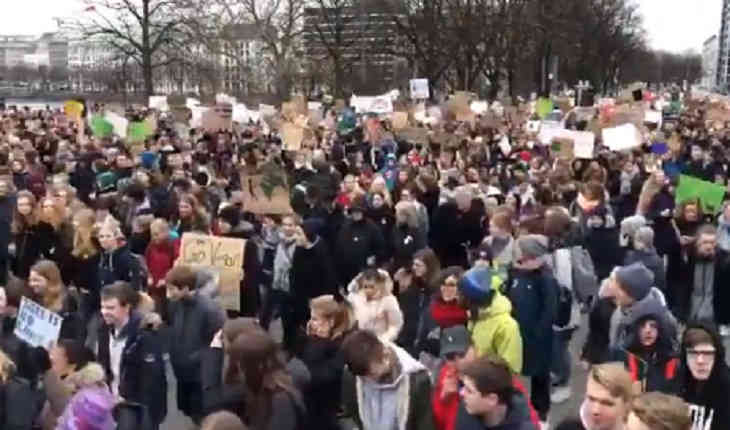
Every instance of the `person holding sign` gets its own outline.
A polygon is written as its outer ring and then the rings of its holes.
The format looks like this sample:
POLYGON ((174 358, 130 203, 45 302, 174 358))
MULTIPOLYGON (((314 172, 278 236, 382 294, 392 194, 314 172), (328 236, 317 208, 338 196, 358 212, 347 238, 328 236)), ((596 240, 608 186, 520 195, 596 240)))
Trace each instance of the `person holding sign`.
POLYGON ((167 383, 160 339, 156 330, 144 326, 142 316, 134 310, 140 296, 127 282, 116 282, 104 287, 101 292, 101 313, 104 323, 99 330, 97 349, 99 363, 104 367, 111 390, 114 395, 127 401, 140 403, 146 407, 153 423, 158 426, 164 419, 167 413, 167 383))
POLYGON ((85 323, 78 296, 67 290, 62 280, 59 268, 52 260, 40 260, 31 267, 28 284, 33 293, 33 299, 46 309, 57 314, 63 319, 59 334, 59 339, 70 339, 83 340, 86 334, 85 323))
POLYGON ((171 269, 164 278, 167 291, 167 297, 170 302, 168 320, 170 327, 170 336, 173 341, 170 346, 170 358, 177 382, 177 400, 178 408, 198 424, 202 418, 201 354, 208 347, 216 334, 223 326, 225 315, 219 304, 198 292, 196 271, 190 266, 178 265, 171 269))

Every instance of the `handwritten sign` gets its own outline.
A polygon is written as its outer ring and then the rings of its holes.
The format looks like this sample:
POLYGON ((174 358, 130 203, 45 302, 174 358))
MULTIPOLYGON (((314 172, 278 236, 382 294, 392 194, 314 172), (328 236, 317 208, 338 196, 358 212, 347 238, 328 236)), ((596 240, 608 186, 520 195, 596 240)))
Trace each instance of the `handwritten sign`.
POLYGON ((183 233, 181 247, 181 256, 178 263, 195 266, 200 266, 215 270, 219 275, 221 304, 225 309, 240 310, 240 282, 243 278, 243 264, 245 253, 245 246, 246 240, 188 233, 183 233))
POLYGON ((59 337, 63 318, 30 299, 22 297, 15 328, 14 333, 17 337, 35 348, 39 346, 49 349, 55 344, 59 337))

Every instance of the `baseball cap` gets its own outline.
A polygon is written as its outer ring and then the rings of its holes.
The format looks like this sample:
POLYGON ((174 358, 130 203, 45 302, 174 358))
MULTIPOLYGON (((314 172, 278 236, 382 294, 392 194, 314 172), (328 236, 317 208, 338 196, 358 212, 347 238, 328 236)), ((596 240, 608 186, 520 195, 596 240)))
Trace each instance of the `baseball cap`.
POLYGON ((443 358, 451 354, 456 353, 465 354, 470 345, 469 334, 465 326, 460 325, 456 325, 443 330, 440 339, 440 354, 443 358))

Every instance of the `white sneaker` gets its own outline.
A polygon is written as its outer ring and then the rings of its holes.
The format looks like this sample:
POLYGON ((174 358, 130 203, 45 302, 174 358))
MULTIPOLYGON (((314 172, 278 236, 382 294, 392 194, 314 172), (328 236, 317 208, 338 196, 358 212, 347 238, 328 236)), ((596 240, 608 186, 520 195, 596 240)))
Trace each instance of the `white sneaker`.
POLYGON ((558 404, 566 401, 570 398, 572 394, 572 390, 569 385, 560 386, 554 387, 550 397, 552 403, 558 404))
POLYGON ((730 326, 726 325, 720 325, 719 328, 719 333, 722 337, 726 337, 730 336, 730 326))
POLYGON ((545 420, 547 421, 540 421, 540 430, 549 430, 550 425, 549 420, 545 420))

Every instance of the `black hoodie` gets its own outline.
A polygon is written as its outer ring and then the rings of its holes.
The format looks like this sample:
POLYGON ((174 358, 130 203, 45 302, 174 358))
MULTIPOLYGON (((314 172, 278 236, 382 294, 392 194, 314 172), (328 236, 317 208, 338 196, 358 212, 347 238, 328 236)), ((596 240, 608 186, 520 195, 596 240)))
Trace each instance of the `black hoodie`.
POLYGON ((491 427, 487 427, 480 416, 475 416, 468 413, 465 408, 463 402, 460 402, 459 408, 456 419, 455 430, 535 430, 535 424, 531 421, 529 408, 526 400, 523 395, 519 393, 515 393, 510 400, 506 417, 504 422, 496 426, 491 427))
POLYGON ((715 328, 711 323, 699 322, 688 323, 687 331, 693 328, 700 328, 708 332, 712 337, 716 352, 713 369, 708 380, 704 382, 697 381, 692 375, 687 363, 686 345, 683 338, 682 344, 680 380, 681 381, 680 397, 688 403, 693 421, 693 429, 712 430, 725 430, 730 429, 730 377, 725 359, 725 351, 722 341, 715 328))

